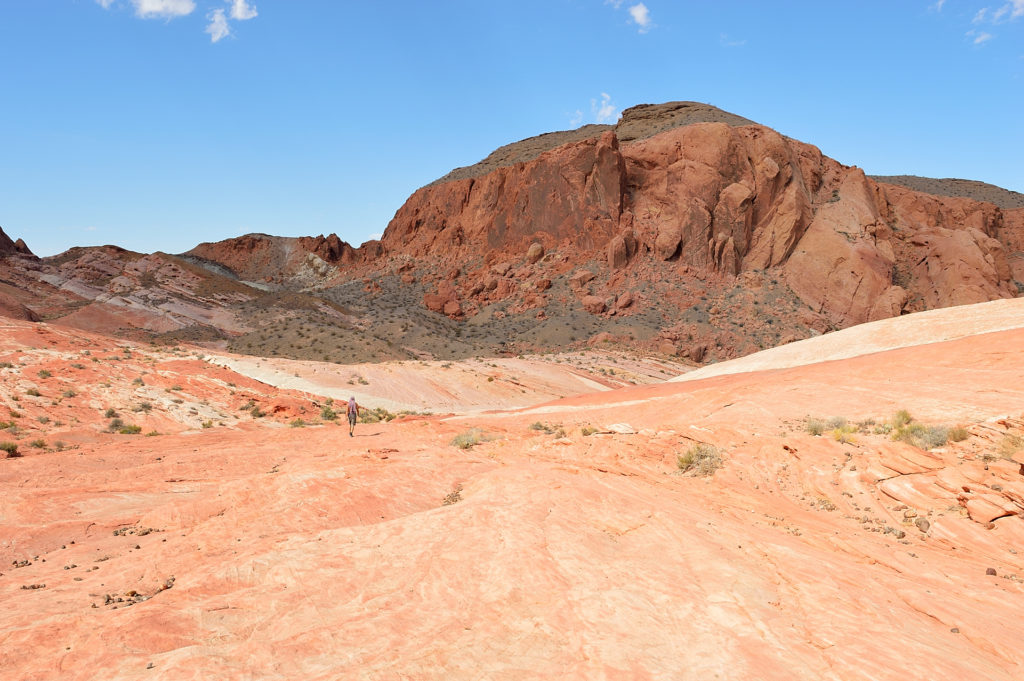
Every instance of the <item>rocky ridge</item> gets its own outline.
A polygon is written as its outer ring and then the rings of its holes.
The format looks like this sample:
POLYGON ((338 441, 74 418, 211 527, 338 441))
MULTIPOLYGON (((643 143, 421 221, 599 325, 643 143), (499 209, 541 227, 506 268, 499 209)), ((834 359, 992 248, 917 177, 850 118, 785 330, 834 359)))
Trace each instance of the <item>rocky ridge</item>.
POLYGON ((198 246, 182 256, 128 254, 115 248, 79 249, 34 263, 22 257, 8 258, 5 291, 24 309, 5 304, 16 317, 29 315, 141 338, 165 334, 247 353, 337 361, 448 358, 610 345, 680 356, 697 363, 723 360, 835 329, 910 312, 1017 296, 1024 288, 1024 208, 1015 207, 1015 193, 964 181, 871 177, 822 155, 818 149, 724 111, 691 101, 628 108, 618 124, 543 135, 503 147, 479 164, 459 170, 415 192, 397 212, 380 241, 354 248, 334 235, 292 238, 255 234, 198 246))

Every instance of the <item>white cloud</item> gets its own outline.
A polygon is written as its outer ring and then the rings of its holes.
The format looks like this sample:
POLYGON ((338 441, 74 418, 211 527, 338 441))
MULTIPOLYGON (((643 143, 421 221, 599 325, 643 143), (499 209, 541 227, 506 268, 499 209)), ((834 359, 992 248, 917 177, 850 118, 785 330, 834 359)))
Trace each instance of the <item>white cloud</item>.
POLYGON ((728 34, 722 33, 720 35, 720 44, 725 47, 737 47, 745 45, 747 41, 745 40, 734 40, 729 37, 728 34))
POLYGON ((232 34, 229 25, 223 9, 217 9, 208 15, 210 22, 205 29, 206 33, 210 34, 212 43, 215 43, 232 34))
POLYGON ((233 19, 242 21, 254 18, 258 15, 257 11, 254 6, 250 5, 244 0, 231 0, 230 16, 233 19))
POLYGON ((609 121, 614 121, 618 119, 616 112, 617 108, 611 101, 610 95, 606 93, 601 93, 601 101, 599 102, 595 99, 591 100, 591 107, 593 115, 598 123, 605 123, 609 121))
POLYGON ((937 11, 941 12, 946 1, 947 0, 939 0, 931 7, 936 11, 937 11))
POLYGON ((1012 5, 1011 20, 1014 20, 1024 15, 1024 0, 1012 0, 1011 5, 1012 5))
POLYGON ((640 34, 647 33, 653 26, 648 8, 643 3, 639 3, 629 7, 628 11, 634 23, 638 25, 640 34))
POLYGON ((618 10, 621 6, 625 0, 605 0, 605 4, 610 5, 615 9, 618 10))
POLYGON ((582 124, 583 118, 583 114, 582 110, 577 109, 571 117, 569 122, 570 126, 574 128, 578 127, 582 124))
POLYGON ((96 0, 97 4, 98 4, 105 9, 109 9, 109 7, 113 4, 114 0, 96 0))
POLYGON ((194 11, 196 6, 194 0, 130 0, 135 7, 136 15, 142 18, 172 18, 187 15, 194 11))
POLYGON ((986 32, 980 32, 971 30, 967 32, 966 36, 973 38, 972 42, 975 45, 980 45, 990 40, 995 36, 986 32))

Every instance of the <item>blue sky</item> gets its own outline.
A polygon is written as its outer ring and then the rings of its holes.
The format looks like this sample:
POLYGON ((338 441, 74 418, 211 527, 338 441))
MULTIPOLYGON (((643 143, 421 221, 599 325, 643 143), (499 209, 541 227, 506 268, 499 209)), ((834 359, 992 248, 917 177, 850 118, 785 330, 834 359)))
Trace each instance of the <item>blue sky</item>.
POLYGON ((1024 0, 923 0, 832 2, 589 0, 408 2, 323 0, 0 0, 0 227, 44 256, 75 246, 114 243, 134 250, 180 252, 200 243, 257 231, 288 236, 335 232, 354 245, 381 232, 409 194, 455 167, 473 164, 501 145, 540 133, 596 122, 613 122, 630 105, 678 100, 707 102, 777 129, 869 173, 974 178, 1024 193, 1024 0))

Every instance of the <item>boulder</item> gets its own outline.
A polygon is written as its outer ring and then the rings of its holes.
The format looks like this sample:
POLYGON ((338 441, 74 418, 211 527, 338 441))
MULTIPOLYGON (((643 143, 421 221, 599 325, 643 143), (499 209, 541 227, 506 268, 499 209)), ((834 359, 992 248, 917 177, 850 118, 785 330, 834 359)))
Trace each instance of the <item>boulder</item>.
POLYGON ((581 299, 581 303, 584 309, 588 312, 596 315, 603 314, 607 308, 605 300, 597 296, 585 296, 581 299))

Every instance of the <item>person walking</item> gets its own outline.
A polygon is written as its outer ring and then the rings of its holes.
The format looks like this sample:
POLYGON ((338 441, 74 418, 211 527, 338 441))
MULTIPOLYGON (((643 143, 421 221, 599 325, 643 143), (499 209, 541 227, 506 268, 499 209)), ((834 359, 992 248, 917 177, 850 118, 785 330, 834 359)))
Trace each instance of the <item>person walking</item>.
POLYGON ((361 407, 357 403, 353 395, 350 398, 347 404, 347 413, 349 425, 349 433, 350 437, 354 437, 353 432, 361 407))

